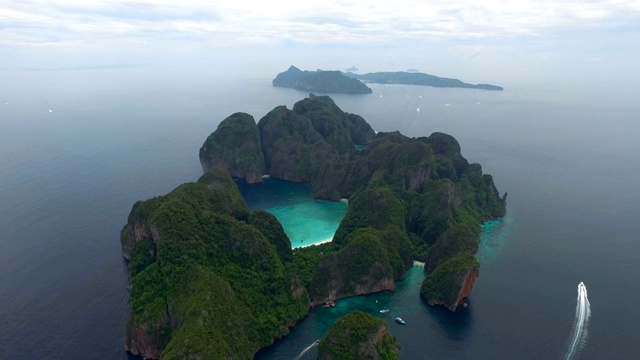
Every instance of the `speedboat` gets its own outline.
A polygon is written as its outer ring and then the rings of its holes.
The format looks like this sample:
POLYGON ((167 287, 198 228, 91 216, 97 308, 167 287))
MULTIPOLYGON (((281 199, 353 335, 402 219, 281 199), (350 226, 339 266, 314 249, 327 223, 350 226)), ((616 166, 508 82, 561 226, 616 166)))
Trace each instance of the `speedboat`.
POLYGON ((399 317, 395 317, 397 318, 394 318, 394 321, 398 323, 398 324, 405 325, 405 321, 399 317))
POLYGON ((390 311, 387 307, 387 309, 383 309, 378 312, 385 314, 383 313, 388 313, 390 311))

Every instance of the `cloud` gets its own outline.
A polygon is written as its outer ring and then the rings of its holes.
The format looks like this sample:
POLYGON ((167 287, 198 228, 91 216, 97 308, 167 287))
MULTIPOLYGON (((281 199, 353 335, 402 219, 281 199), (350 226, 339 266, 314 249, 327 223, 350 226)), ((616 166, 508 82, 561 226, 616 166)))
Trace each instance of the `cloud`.
MULTIPOLYGON (((451 2, 443 0, 427 1, 412 0, 330 1, 309 3, 297 0, 286 0, 275 2, 241 1, 208 1, 186 0, 167 2, 144 0, 132 1, 78 0, 52 2, 30 1, 7 1, 0 5, 0 46, 103 51, 201 46, 206 47, 289 44, 336 45, 387 44, 400 41, 424 41, 513 38, 524 36, 536 36, 561 29, 578 29, 638 23, 640 19, 640 1, 531 1, 484 0, 451 2)), ((479 50, 466 55, 471 59, 479 54, 479 50)))

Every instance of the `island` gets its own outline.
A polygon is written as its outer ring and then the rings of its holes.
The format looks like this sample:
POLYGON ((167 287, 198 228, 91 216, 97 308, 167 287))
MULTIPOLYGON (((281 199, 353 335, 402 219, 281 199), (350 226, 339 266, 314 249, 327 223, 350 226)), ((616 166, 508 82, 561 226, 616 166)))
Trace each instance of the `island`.
POLYGON ((400 349, 400 345, 394 336, 389 333, 385 321, 360 311, 354 311, 337 320, 326 335, 321 339, 318 345, 318 355, 319 360, 355 360, 366 359, 395 360, 399 359, 400 349))
POLYGON ((372 90, 360 81, 351 77, 345 76, 341 71, 325 71, 321 70, 313 71, 303 71, 293 65, 287 70, 278 74, 271 84, 277 87, 287 87, 308 92, 331 93, 360 94, 365 94, 372 93, 372 90))
POLYGON ((437 132, 425 137, 410 138, 397 132, 376 133, 362 117, 342 111, 330 97, 311 94, 290 108, 278 105, 256 123, 249 114, 233 113, 208 137, 199 152, 204 174, 197 181, 180 185, 168 194, 134 204, 121 235, 122 250, 130 273, 131 318, 126 329, 125 347, 130 353, 152 359, 208 358, 213 359, 251 359, 256 352, 283 336, 315 306, 330 306, 342 298, 395 289, 395 282, 404 278, 415 259, 425 263, 426 276, 421 288, 421 296, 428 304, 442 306, 455 311, 469 294, 478 275, 480 266, 475 257, 482 223, 506 215, 506 193, 501 197, 491 176, 483 173, 480 164, 469 163, 462 155, 459 143, 452 136, 437 132), (292 250, 290 242, 277 218, 264 211, 249 211, 234 181, 260 182, 261 174, 288 181, 310 183, 316 198, 337 201, 348 198, 349 208, 330 243, 292 250), (369 145, 357 151, 357 145, 369 145))
POLYGON ((415 85, 436 87, 445 88, 463 88, 489 90, 499 91, 503 90, 503 87, 487 84, 473 84, 465 83, 457 79, 440 77, 419 72, 413 68, 406 71, 396 72, 376 72, 364 74, 356 74, 352 72, 345 73, 346 76, 369 83, 386 84, 394 84, 415 85))

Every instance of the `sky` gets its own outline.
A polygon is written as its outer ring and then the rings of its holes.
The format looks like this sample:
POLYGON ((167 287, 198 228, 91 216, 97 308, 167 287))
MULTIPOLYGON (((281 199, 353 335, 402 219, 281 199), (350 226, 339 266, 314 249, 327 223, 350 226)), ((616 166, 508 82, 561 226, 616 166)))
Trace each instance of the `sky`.
POLYGON ((167 1, 62 0, 56 1, 0 0, 0 71, 115 68, 130 67, 238 66, 245 72, 282 71, 292 64, 304 69, 345 69, 354 65, 362 71, 397 71, 411 68, 436 75, 463 78, 471 82, 512 81, 519 76, 533 82, 561 75, 577 81, 596 73, 622 83, 630 78, 619 70, 628 68, 634 79, 640 79, 636 64, 640 63, 640 0, 587 1, 476 0, 472 1, 305 1, 205 1, 193 0, 167 1))

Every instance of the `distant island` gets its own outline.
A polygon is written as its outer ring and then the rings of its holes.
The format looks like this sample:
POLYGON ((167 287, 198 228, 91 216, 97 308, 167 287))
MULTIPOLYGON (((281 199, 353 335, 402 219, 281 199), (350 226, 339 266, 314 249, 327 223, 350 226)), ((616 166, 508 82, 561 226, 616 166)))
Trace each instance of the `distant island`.
POLYGON ((287 87, 309 92, 359 94, 367 94, 373 91, 364 83, 413 85, 447 88, 463 88, 502 91, 503 87, 487 84, 469 84, 456 79, 439 77, 419 72, 413 68, 403 72, 376 72, 364 74, 356 74, 351 71, 358 71, 352 67, 347 72, 318 70, 314 71, 303 71, 292 65, 285 72, 279 73, 272 82, 272 86, 287 87))
POLYGON ((457 79, 437 77, 437 76, 421 73, 416 70, 411 69, 404 72, 378 72, 363 74, 361 75, 350 72, 345 73, 346 76, 366 82, 382 84, 394 84, 415 85, 436 87, 449 88, 465 88, 489 90, 502 91, 503 87, 487 84, 471 84, 465 83, 457 79))
MULTIPOLYGON (((329 306, 341 298, 395 289, 395 281, 403 279, 415 260, 424 261, 427 274, 419 292, 429 305, 441 305, 453 311, 463 304, 479 274, 480 265, 476 259, 482 222, 506 215, 506 193, 501 198, 491 176, 482 172, 481 165, 470 163, 461 155, 459 143, 450 135, 436 132, 427 137, 409 138, 397 132, 376 133, 362 117, 342 111, 330 97, 311 95, 289 108, 277 106, 257 122, 247 113, 236 113, 226 118, 204 142, 199 155, 204 174, 195 182, 182 184, 168 194, 135 203, 121 233, 122 250, 130 273, 131 318, 125 334, 125 347, 130 353, 152 359, 208 358, 213 359, 251 359, 257 351, 282 337, 315 306, 329 306), (349 199, 349 209, 330 243, 292 250, 291 243, 277 219, 269 212, 249 210, 232 177, 240 181, 261 182, 261 174, 288 181, 310 183, 316 198, 331 200, 349 199), (363 150, 356 150, 356 145, 369 145, 363 150)), ((397 354, 398 346, 380 323, 354 313, 330 332, 320 347, 330 357, 346 349, 342 345, 366 342, 386 354, 397 354)))
POLYGON ((341 71, 325 71, 321 70, 313 71, 303 71, 292 65, 289 69, 284 72, 278 74, 272 82, 273 86, 282 87, 287 87, 308 92, 333 93, 360 94, 365 94, 372 93, 372 90, 360 81, 351 77, 345 76, 341 71))

